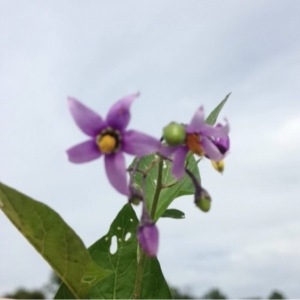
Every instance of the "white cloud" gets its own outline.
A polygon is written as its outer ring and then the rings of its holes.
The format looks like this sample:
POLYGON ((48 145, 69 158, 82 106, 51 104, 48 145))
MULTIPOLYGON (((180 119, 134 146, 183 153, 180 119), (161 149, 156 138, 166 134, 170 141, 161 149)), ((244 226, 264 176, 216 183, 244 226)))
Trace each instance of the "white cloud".
POLYGON ((285 121, 277 131, 274 136, 274 139, 277 145, 276 146, 283 150, 286 156, 292 155, 296 156, 299 152, 300 148, 300 116, 292 116, 292 117, 285 121))
MULTIPOLYGON (((215 1, 211 3, 192 1, 187 5, 182 2, 128 1, 124 4, 72 1, 20 2, 8 1, 3 4, 0 14, 0 76, 0 135, 2 143, 0 149, 0 177, 3 181, 52 206, 78 231, 87 245, 91 243, 108 229, 109 223, 124 202, 123 198, 110 188, 103 169, 103 161, 80 166, 70 165, 66 160, 65 149, 84 139, 68 112, 65 99, 68 95, 75 96, 104 115, 111 104, 124 93, 140 89, 141 97, 134 105, 131 126, 160 136, 162 126, 172 120, 188 122, 198 106, 204 103, 207 114, 229 91, 233 92, 221 116, 228 117, 231 127, 232 150, 227 159, 224 176, 214 173, 208 162, 200 163, 203 182, 213 196, 212 212, 205 216, 195 209, 191 197, 178 200, 174 205, 185 210, 187 217, 184 221, 160 221, 162 237, 160 253, 162 264, 170 281, 182 286, 192 286, 195 291, 203 293, 213 286, 220 287, 230 297, 258 295, 263 297, 273 288, 280 287, 289 297, 299 297, 296 292, 299 284, 290 282, 288 276, 275 277, 278 273, 300 277, 293 261, 299 258, 297 252, 299 245, 297 241, 299 201, 299 179, 297 167, 299 144, 299 85, 297 81, 299 77, 299 10, 294 0, 287 3, 277 1, 271 6, 266 2, 215 1)), ((0 245, 6 260, 0 260, 1 269, 7 271, 7 280, 1 283, 0 294, 23 282, 34 287, 48 279, 48 266, 39 261, 34 250, 17 241, 23 239, 4 217, 0 215, 1 231, 6 242, 0 245), (17 254, 13 248, 22 250, 29 263, 40 266, 31 271, 31 265, 19 260, 12 266, 17 254)))

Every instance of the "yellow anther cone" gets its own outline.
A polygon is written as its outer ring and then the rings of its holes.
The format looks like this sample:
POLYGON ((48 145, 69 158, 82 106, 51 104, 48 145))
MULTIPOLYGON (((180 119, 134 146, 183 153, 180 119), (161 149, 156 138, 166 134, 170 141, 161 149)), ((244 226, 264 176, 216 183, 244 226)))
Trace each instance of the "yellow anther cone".
POLYGON ((211 161, 212 165, 214 168, 216 170, 221 173, 223 173, 225 166, 224 161, 222 160, 218 161, 211 161))
POLYGON ((114 151, 116 147, 117 143, 117 142, 116 138, 110 135, 104 135, 99 139, 98 144, 97 142, 99 148, 102 153, 110 153, 114 151))

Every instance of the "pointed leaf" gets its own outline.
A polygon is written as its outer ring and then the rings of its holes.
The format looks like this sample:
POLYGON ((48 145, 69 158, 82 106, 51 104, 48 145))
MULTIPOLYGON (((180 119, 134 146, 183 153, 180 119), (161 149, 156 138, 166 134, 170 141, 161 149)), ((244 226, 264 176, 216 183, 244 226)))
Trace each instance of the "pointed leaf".
POLYGON ((220 103, 210 114, 206 119, 205 122, 208 124, 213 125, 215 124, 219 114, 231 94, 230 92, 220 103))
MULTIPOLYGON (((89 248, 89 251, 94 260, 99 263, 112 272, 112 275, 106 278, 94 286, 90 291, 89 298, 98 299, 129 299, 133 297, 137 268, 138 247, 136 233, 139 222, 134 211, 130 205, 126 204, 117 216, 111 225, 108 233, 89 248), (113 241, 117 241, 117 249, 112 252, 111 246, 113 241)), ((141 298, 162 299, 171 298, 171 293, 161 271, 159 263, 156 258, 146 258, 145 262, 141 298)), ((72 298, 72 294, 68 291, 66 286, 62 286, 55 297, 57 299, 68 298, 72 298)))
POLYGON ((178 219, 182 219, 185 218, 185 214, 181 211, 176 209, 167 209, 162 215, 161 217, 170 218, 178 219))
POLYGON ((4 213, 17 228, 50 265, 77 298, 85 298, 92 286, 110 274, 111 273, 102 268, 95 263, 90 256, 82 241, 78 236, 64 221, 56 212, 43 203, 36 201, 21 193, 1 183, 0 184, 0 207, 4 213))

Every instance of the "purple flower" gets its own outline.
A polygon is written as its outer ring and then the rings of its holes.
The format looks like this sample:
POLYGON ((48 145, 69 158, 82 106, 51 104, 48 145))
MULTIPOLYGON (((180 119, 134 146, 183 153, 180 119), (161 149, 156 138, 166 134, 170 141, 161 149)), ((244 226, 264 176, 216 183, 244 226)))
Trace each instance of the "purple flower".
POLYGON ((142 248, 146 254, 147 256, 152 257, 156 256, 158 248, 159 233, 157 228, 155 224, 153 223, 144 223, 146 224, 140 226, 138 229, 137 235, 139 243, 142 248))
MULTIPOLYGON (((230 147, 230 140, 228 135, 224 137, 222 137, 216 138, 214 142, 216 146, 222 154, 226 154, 228 151, 230 147)), ((222 127, 222 125, 221 124, 217 124, 216 127, 222 127)))
POLYGON ((217 124, 216 127, 205 123, 203 107, 199 107, 195 113, 190 123, 185 127, 186 135, 185 144, 173 147, 163 147, 160 151, 161 154, 167 156, 173 153, 174 157, 173 160, 172 173, 178 180, 184 175, 185 171, 184 165, 186 156, 189 151, 200 156, 204 156, 214 161, 219 161, 224 158, 229 149, 229 138, 228 134, 229 130, 229 126, 226 121, 226 125, 217 124))
POLYGON ((69 160, 74 163, 83 163, 91 161, 104 155, 105 167, 108 178, 111 184, 121 193, 125 195, 129 195, 129 191, 127 182, 124 152, 130 154, 138 156, 144 156, 156 152, 160 146, 160 142, 156 139, 152 137, 135 130, 125 130, 130 120, 130 107, 132 103, 139 95, 138 93, 123 98, 116 102, 110 109, 105 120, 100 116, 74 98, 69 98, 69 107, 72 115, 77 125, 84 133, 90 137, 87 141, 76 145, 67 150, 69 160))

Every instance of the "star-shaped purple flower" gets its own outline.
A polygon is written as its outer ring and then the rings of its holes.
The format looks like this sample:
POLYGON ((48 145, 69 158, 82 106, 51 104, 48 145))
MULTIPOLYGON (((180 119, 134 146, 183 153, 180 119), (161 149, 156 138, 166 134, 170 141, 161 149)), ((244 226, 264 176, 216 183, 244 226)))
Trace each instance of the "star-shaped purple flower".
POLYGON ((225 125, 218 124, 214 126, 205 123, 204 112, 203 107, 199 107, 195 113, 190 123, 185 126, 186 135, 185 144, 171 147, 162 147, 160 153, 165 156, 173 155, 173 159, 172 174, 179 180, 185 173, 184 165, 186 156, 189 151, 200 156, 204 156, 212 160, 217 162, 223 159, 228 152, 230 143, 228 134, 229 130, 229 126, 227 121, 225 125))
POLYGON ((125 195, 129 195, 126 173, 126 169, 124 153, 126 153, 138 156, 142 156, 157 152, 160 146, 159 140, 135 130, 125 130, 130 120, 130 107, 132 103, 139 95, 138 93, 123 98, 116 102, 110 109, 105 120, 100 116, 74 98, 69 98, 69 107, 72 115, 76 123, 81 130, 91 138, 83 143, 78 144, 67 150, 69 160, 74 163, 83 163, 91 161, 104 155, 105 167, 108 178, 111 184, 121 193, 125 195))

